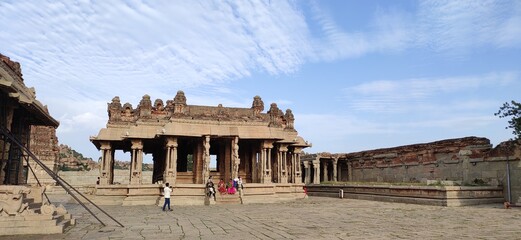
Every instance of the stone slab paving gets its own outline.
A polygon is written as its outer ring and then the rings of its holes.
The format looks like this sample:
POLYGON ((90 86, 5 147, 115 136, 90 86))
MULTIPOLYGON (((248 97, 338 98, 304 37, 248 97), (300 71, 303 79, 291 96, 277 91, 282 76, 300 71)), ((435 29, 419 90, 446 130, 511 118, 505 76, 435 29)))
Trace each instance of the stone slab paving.
POLYGON ((500 204, 462 207, 443 207, 334 198, 311 197, 293 202, 269 204, 222 205, 200 206, 175 206, 172 212, 162 212, 158 206, 104 206, 105 210, 126 226, 124 228, 118 227, 107 218, 102 218, 109 226, 103 227, 91 216, 77 204, 66 204, 69 210, 77 220, 76 226, 69 228, 66 233, 55 235, 33 235, 6 237, 5 239, 212 239, 422 239, 521 239, 521 208, 505 209, 500 204))

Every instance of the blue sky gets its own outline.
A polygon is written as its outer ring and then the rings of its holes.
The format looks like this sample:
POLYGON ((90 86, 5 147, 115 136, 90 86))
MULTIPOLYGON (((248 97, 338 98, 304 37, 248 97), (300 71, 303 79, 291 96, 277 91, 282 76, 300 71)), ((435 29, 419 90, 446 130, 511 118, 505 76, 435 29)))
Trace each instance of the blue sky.
POLYGON ((521 1, 326 1, 286 1, 278 0, 236 1, 0 1, 0 52, 21 63, 26 85, 35 87, 38 99, 47 104, 52 115, 60 121, 58 135, 60 143, 67 144, 87 156, 97 159, 100 155, 88 139, 106 125, 107 103, 116 95, 135 106, 145 93, 153 98, 172 99, 178 90, 184 90, 189 104, 238 107, 250 107, 254 95, 260 95, 266 104, 275 102, 283 109, 291 108, 296 118, 295 125, 301 136, 314 144, 307 152, 350 152, 469 136, 488 137, 494 145, 512 137, 511 131, 504 129, 507 121, 493 116, 504 101, 518 100, 521 87, 521 1))

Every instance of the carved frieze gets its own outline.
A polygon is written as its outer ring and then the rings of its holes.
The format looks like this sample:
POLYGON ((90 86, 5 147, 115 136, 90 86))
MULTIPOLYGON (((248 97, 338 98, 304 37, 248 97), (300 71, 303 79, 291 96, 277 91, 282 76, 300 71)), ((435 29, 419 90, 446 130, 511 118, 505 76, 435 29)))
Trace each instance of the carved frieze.
POLYGON ((294 124, 295 118, 291 109, 287 109, 285 113, 274 103, 270 105, 270 110, 266 113, 261 113, 264 109, 264 103, 260 96, 255 96, 253 100, 251 108, 224 107, 221 103, 217 106, 209 106, 187 105, 187 100, 183 91, 178 91, 173 100, 167 100, 165 104, 162 99, 156 99, 153 104, 149 95, 144 95, 135 110, 130 103, 126 103, 122 106, 119 96, 114 97, 111 102, 107 104, 107 109, 109 117, 108 123, 113 124, 124 124, 135 123, 138 121, 142 124, 163 121, 171 121, 185 119, 191 121, 206 120, 223 122, 250 123, 264 123, 270 127, 283 128, 294 132, 294 124))

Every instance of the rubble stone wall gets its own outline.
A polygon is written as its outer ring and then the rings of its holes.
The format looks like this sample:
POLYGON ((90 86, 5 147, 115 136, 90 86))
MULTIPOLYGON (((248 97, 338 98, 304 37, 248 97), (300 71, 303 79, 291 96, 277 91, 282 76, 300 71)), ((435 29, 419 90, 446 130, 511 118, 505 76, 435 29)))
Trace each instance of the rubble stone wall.
MULTIPOLYGON (((32 153, 36 155, 39 160, 46 166, 54 172, 57 173, 57 164, 59 156, 58 138, 56 136, 56 130, 54 127, 46 126, 31 126, 30 149, 32 153)), ((55 182, 33 159, 29 159, 29 163, 41 184, 44 185, 54 184, 55 182)), ((28 184, 34 185, 38 184, 31 170, 28 170, 28 184)))
POLYGON ((488 139, 475 137, 466 137, 468 138, 452 139, 423 144, 419 144, 345 154, 341 157, 352 165, 352 181, 365 182, 416 182, 428 180, 442 180, 461 181, 463 185, 490 185, 495 186, 499 185, 504 187, 505 199, 507 199, 507 161, 510 169, 511 197, 513 202, 521 202, 521 145, 517 142, 504 142, 493 148, 488 139))
MULTIPOLYGON (((66 181, 73 186, 78 187, 86 186, 91 185, 95 185, 98 177, 99 177, 99 169, 95 169, 90 171, 59 171, 58 174, 61 177, 66 181)), ((129 184, 130 170, 123 170, 116 169, 114 172, 114 182, 117 184, 129 184)), ((142 174, 144 184, 152 184, 152 171, 143 171, 142 174)))

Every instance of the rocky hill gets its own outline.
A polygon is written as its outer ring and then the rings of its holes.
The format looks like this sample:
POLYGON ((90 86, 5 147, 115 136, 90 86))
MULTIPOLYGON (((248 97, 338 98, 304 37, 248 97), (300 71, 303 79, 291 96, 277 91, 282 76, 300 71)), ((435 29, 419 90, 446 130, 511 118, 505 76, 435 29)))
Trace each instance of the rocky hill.
MULTIPOLYGON (((60 171, 88 171, 92 170, 97 169, 99 163, 91 158, 87 158, 67 145, 63 144, 59 144, 59 156, 58 167, 60 171)), ((114 165, 114 169, 130 169, 130 161, 122 161, 116 160, 114 165)), ((143 171, 149 171, 153 170, 153 164, 144 163, 142 167, 143 171)))
POLYGON ((97 162, 90 158, 86 158, 80 153, 76 151, 67 145, 63 144, 59 144, 59 154, 58 167, 60 171, 88 171, 97 167, 97 162))

